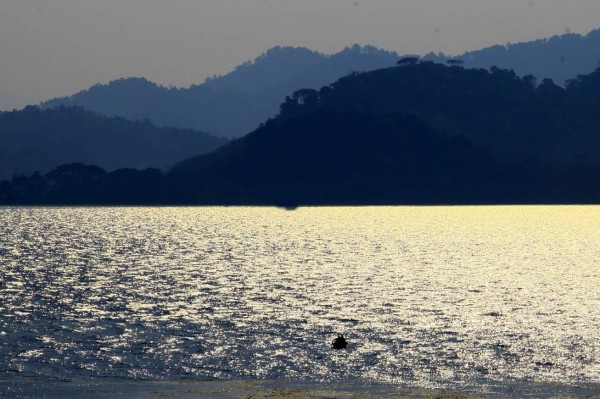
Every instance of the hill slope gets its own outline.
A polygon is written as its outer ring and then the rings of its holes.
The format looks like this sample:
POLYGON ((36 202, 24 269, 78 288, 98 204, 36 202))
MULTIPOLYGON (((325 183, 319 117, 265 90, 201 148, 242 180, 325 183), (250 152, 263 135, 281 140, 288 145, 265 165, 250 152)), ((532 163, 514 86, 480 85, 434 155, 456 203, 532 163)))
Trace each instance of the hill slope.
POLYGON ((343 78, 334 83, 319 90, 300 90, 286 100, 281 109, 283 115, 298 115, 317 109, 355 110, 381 116, 391 113, 411 113, 425 120, 436 130, 451 136, 461 135, 505 160, 534 158, 544 161, 572 162, 585 161, 600 163, 600 124, 596 110, 599 105, 598 96, 600 89, 600 68, 592 74, 584 75, 572 81, 566 89, 558 86, 547 80, 536 86, 532 80, 518 77, 514 72, 495 68, 491 70, 450 67, 430 62, 384 69, 343 78))
POLYGON ((496 69, 492 71, 468 69, 424 62, 416 64, 384 69, 346 77, 318 90, 298 90, 281 105, 280 115, 249 135, 233 142, 210 154, 193 158, 177 164, 170 175, 194 188, 191 201, 215 200, 219 202, 344 203, 459 203, 497 201, 558 201, 570 198, 600 199, 600 190, 591 176, 600 177, 600 119, 596 111, 600 103, 600 69, 589 75, 581 76, 564 89, 547 80, 536 87, 531 80, 519 78, 514 72, 496 69))
MULTIPOLYGON (((60 105, 77 105, 108 116, 121 116, 132 120, 149 119, 159 126, 171 126, 196 129, 225 137, 240 137, 254 129, 264 120, 275 115, 284 96, 300 88, 310 88, 317 89, 353 71, 369 71, 393 65, 399 57, 397 53, 377 49, 371 46, 361 47, 356 45, 333 55, 325 55, 304 48, 276 47, 268 51, 251 62, 244 63, 228 74, 208 79, 202 84, 183 89, 165 88, 144 79, 136 78, 120 79, 107 84, 97 85, 68 97, 54 99, 43 103, 43 107, 50 108, 60 105)), ((528 42, 495 46, 465 53, 455 57, 464 61, 467 68, 491 68, 512 69, 521 77, 531 74, 541 82, 544 78, 550 78, 560 85, 580 74, 589 73, 600 65, 600 28, 585 35, 569 34, 528 42)), ((445 63, 450 57, 443 54, 427 54, 423 60, 445 63)))
POLYGON ((600 105, 600 70, 572 81, 565 90, 547 80, 538 86, 505 70, 486 71, 422 62, 349 76, 319 90, 307 89, 296 91, 282 104, 278 116, 267 121, 253 132, 210 153, 193 157, 177 164, 165 175, 151 172, 106 173, 90 167, 70 165, 46 175, 2 183, 0 197, 2 203, 133 203, 282 205, 332 204, 596 203, 600 203, 600 119, 597 110, 600 105), (141 199, 133 195, 140 192, 150 193, 141 199), (130 187, 139 187, 133 194, 130 187))
POLYGON ((267 118, 275 116, 279 105, 286 95, 301 87, 319 88, 355 70, 366 71, 393 65, 398 58, 398 54, 369 47, 353 46, 333 55, 325 55, 304 48, 276 47, 250 62, 243 64, 227 75, 208 79, 205 83, 185 89, 164 88, 144 79, 136 78, 121 79, 104 85, 97 85, 69 97, 53 99, 42 104, 45 109, 62 105, 70 106, 75 105, 109 116, 121 116, 133 120, 148 119, 159 126, 170 126, 195 129, 224 137, 239 137, 254 129, 267 118))
POLYGON ((193 158, 175 166, 169 174, 189 202, 268 204, 347 204, 469 202, 486 202, 492 198, 498 177, 496 161, 464 140, 449 138, 434 131, 423 121, 410 115, 398 114, 380 118, 365 113, 321 110, 294 117, 271 121, 252 133, 210 154, 193 158))
POLYGON ((146 168, 151 167, 164 169, 181 160, 193 155, 214 150, 227 141, 200 132, 170 128, 158 128, 148 122, 133 122, 120 118, 110 118, 94 114, 81 108, 58 108, 51 110, 43 110, 30 106, 21 111, 4 112, 0 114, 0 179, 5 179, 17 174, 30 174, 36 171, 45 172, 61 164, 75 162, 91 163, 110 170, 127 167, 134 168, 146 168))

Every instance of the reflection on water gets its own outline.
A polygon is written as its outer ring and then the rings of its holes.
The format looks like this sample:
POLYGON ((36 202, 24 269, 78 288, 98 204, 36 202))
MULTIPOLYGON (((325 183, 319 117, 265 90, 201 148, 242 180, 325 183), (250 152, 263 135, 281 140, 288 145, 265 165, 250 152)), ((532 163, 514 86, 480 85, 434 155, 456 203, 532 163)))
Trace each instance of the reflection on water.
POLYGON ((504 381, 573 384, 596 384, 600 382, 600 207, 375 207, 371 208, 301 208, 294 212, 263 208, 0 208, 0 379, 32 377, 72 379, 102 376, 139 379, 266 378, 316 381, 345 380, 399 383, 424 387, 492 387, 504 381), (346 350, 330 350, 330 343, 337 333, 344 333, 350 344, 346 350))

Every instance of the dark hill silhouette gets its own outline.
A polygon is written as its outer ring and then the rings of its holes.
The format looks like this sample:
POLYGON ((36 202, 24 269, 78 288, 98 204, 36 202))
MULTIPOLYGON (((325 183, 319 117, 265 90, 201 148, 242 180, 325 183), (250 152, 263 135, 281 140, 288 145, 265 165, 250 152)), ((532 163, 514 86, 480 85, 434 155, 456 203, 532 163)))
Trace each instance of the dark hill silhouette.
POLYGON ((103 169, 96 166, 75 163, 62 165, 43 175, 36 173, 29 177, 15 176, 10 181, 0 181, 0 203, 5 204, 34 205, 40 204, 53 205, 71 204, 76 205, 116 204, 161 204, 167 202, 163 196, 167 191, 165 187, 165 178, 161 171, 151 168, 143 170, 121 169, 108 173, 103 169))
POLYGON ((110 118, 94 114, 81 108, 58 108, 50 110, 41 110, 37 107, 29 106, 22 110, 0 113, 0 179, 5 179, 17 174, 30 174, 36 171, 46 172, 61 164, 75 162, 93 163, 109 170, 128 167, 141 169, 151 167, 164 169, 179 161, 195 154, 209 152, 224 144, 226 140, 195 131, 170 128, 158 128, 147 121, 133 122, 120 118, 110 118))
POLYGON ((242 202, 319 203, 411 203, 513 201, 558 201, 579 196, 587 201, 599 201, 600 190, 589 176, 600 177, 600 121, 596 111, 600 103, 600 69, 589 75, 581 75, 564 89, 545 79, 538 87, 530 78, 520 78, 513 72, 495 68, 491 71, 422 62, 348 76, 318 91, 311 89, 298 90, 281 105, 280 115, 246 137, 235 141, 210 154, 192 158, 175 166, 170 174, 195 188, 190 201, 242 202))
POLYGON ((566 81, 578 75, 590 73, 600 66, 600 29, 596 29, 585 35, 569 33, 528 42, 492 46, 487 48, 468 52, 452 57, 442 54, 427 54, 423 59, 440 63, 444 63, 452 58, 463 60, 466 68, 483 68, 488 69, 493 66, 504 69, 512 69, 520 76, 533 75, 539 79, 550 78, 559 85, 564 85, 566 81))
POLYGON ((151 171, 104 172, 89 166, 71 165, 55 173, 16 179, 0 184, 0 203, 158 203, 181 204, 254 204, 292 207, 309 204, 418 204, 527 203, 600 203, 600 144, 600 120, 598 116, 600 71, 577 77, 564 89, 547 80, 536 86, 531 78, 519 78, 513 71, 468 69, 425 62, 409 63, 395 67, 347 76, 319 90, 303 89, 295 92, 281 105, 279 115, 241 139, 235 140, 208 154, 193 157, 177 164, 166 175, 151 171), (130 187, 149 194, 140 201, 130 187))
POLYGON ((321 110, 302 115, 269 122, 254 132, 210 154, 193 158, 175 166, 169 176, 186 196, 184 201, 193 203, 272 204, 287 205, 308 204, 370 204, 389 203, 486 202, 493 199, 498 178, 497 164, 489 155, 461 139, 449 138, 434 131, 423 121, 413 116, 399 114, 378 118, 364 113, 321 110))
POLYGON ((336 54, 326 55, 303 48, 275 47, 254 60, 241 65, 227 75, 208 79, 202 84, 183 89, 161 87, 145 79, 139 78, 120 79, 107 84, 97 85, 68 97, 54 99, 41 104, 45 109, 62 105, 71 106, 76 105, 109 116, 120 116, 134 120, 148 119, 159 126, 169 126, 194 129, 225 137, 239 137, 254 129, 267 118, 275 116, 282 99, 288 94, 301 87, 318 88, 354 71, 367 71, 392 65, 398 57, 396 53, 380 50, 370 46, 362 47, 355 45, 336 54))
POLYGON ((450 67, 430 62, 415 63, 346 77, 320 90, 299 90, 282 105, 282 116, 297 115, 317 109, 356 110, 382 116, 391 113, 411 113, 427 121, 435 130, 451 136, 461 135, 505 160, 535 158, 541 161, 574 162, 583 160, 600 163, 600 139, 597 113, 594 108, 600 86, 597 81, 598 71, 574 80, 566 90, 547 80, 536 86, 531 79, 518 77, 514 72, 495 68, 490 71, 479 69, 467 69, 457 66, 450 67))

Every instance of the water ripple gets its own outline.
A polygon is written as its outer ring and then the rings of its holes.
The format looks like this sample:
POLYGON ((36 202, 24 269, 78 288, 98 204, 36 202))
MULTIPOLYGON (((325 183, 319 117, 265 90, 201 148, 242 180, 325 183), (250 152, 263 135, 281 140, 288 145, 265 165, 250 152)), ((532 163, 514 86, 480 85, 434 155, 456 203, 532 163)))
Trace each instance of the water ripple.
POLYGON ((316 381, 357 380, 431 387, 495 386, 499 381, 533 381, 538 383, 593 384, 600 383, 600 277, 597 261, 600 257, 600 207, 492 207, 376 208, 306 208, 295 211, 261 208, 0 208, 0 380, 17 376, 65 379, 100 377, 143 379, 227 379, 254 378, 316 381), (351 343, 346 351, 332 351, 328 345, 337 333, 344 333, 351 343))

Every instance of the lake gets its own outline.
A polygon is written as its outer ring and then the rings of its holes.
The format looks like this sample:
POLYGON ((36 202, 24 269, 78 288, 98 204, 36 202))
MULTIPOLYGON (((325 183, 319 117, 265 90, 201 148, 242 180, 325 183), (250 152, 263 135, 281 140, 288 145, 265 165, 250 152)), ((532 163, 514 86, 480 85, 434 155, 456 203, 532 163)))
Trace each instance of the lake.
POLYGON ((480 207, 318 207, 293 210, 242 207, 88 208, 0 208, 0 388, 35 381, 59 382, 92 380, 137 381, 267 380, 318 383, 327 382, 377 384, 491 394, 529 385, 600 389, 600 206, 484 206, 480 207), (342 333, 350 343, 346 350, 331 350, 331 340, 342 333))

